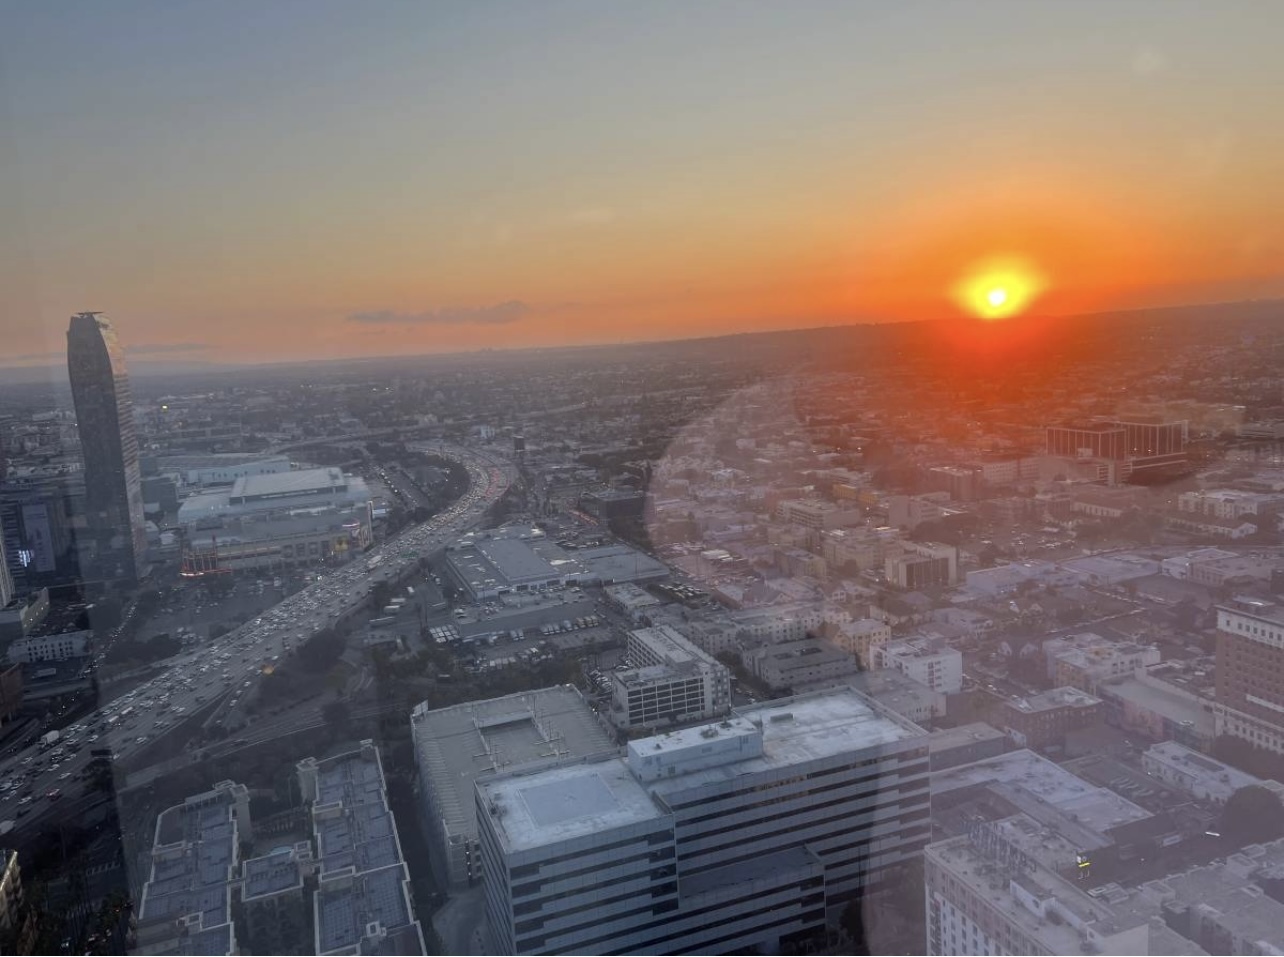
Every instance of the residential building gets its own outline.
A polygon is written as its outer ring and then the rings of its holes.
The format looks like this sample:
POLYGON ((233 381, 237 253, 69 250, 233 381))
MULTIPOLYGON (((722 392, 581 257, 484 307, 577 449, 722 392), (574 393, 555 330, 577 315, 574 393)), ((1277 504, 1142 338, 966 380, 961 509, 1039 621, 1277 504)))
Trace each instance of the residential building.
POLYGON ((290 846, 280 847, 263 856, 242 861, 240 888, 240 913, 244 922, 246 938, 254 953, 299 953, 310 947, 310 889, 315 877, 316 861, 312 846, 307 840, 290 846))
POLYGON ((885 712, 849 688, 747 708, 727 720, 633 741, 626 753, 485 777, 476 784, 492 953, 738 953, 754 947, 770 952, 801 948, 822 940, 826 911, 879 884, 891 871, 918 854, 930 830, 926 744, 921 728, 885 712))
POLYGON ((432 710, 425 701, 413 710, 411 720, 417 779, 425 835, 430 847, 429 857, 441 887, 461 888, 480 880, 482 866, 473 785, 480 775, 559 757, 582 757, 615 749, 613 737, 575 687, 564 685, 432 710))
POLYGON ((409 873, 403 857, 396 824, 388 805, 384 775, 377 747, 368 739, 354 751, 321 760, 306 758, 296 766, 300 792, 310 811, 318 879, 313 902, 313 954, 322 955, 383 953, 422 954, 426 949, 411 897, 409 873))
POLYGON ((99 573, 133 579, 145 569, 147 547, 134 408, 125 358, 112 324, 102 313, 86 312, 72 316, 67 334, 69 375, 84 463, 86 520, 97 551, 99 573))
POLYGON ((185 953, 229 956, 239 952, 232 916, 233 887, 239 875, 240 844, 253 838, 247 787, 223 780, 208 792, 189 797, 181 804, 165 810, 157 817, 149 873, 138 907, 138 951, 145 953, 185 953))
POLYGON ((961 652, 939 640, 917 639, 884 644, 879 647, 874 655, 876 667, 897 670, 935 691, 945 694, 956 694, 962 690, 963 665, 961 652))
POLYGON ((827 629, 830 639, 838 648, 856 657, 862 669, 869 670, 877 667, 877 657, 879 649, 891 640, 892 630, 889 624, 874 618, 865 618, 854 621, 843 623, 827 629))
POLYGON ((1049 681, 1056 687, 1071 686, 1095 695, 1099 683, 1115 678, 1132 674, 1138 670, 1161 663, 1161 653, 1157 646, 1110 640, 1093 633, 1082 633, 1048 640, 1043 643, 1049 681))

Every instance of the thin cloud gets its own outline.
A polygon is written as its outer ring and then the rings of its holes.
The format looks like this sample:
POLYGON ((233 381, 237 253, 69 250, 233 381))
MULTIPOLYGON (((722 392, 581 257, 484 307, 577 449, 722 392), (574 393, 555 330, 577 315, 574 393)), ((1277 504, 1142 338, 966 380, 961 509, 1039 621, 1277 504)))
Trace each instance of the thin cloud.
POLYGON ((502 325, 517 322, 535 311, 524 302, 514 300, 489 306, 473 307, 448 307, 416 313, 399 313, 388 310, 353 313, 346 318, 350 322, 367 325, 502 325))
POLYGON ((152 343, 150 344, 127 345, 125 351, 130 354, 148 355, 195 352, 208 350, 212 347, 206 343, 152 343))
POLYGON ((42 353, 29 353, 6 357, 2 360, 6 362, 18 362, 43 361, 64 358, 66 352, 44 352, 42 353))

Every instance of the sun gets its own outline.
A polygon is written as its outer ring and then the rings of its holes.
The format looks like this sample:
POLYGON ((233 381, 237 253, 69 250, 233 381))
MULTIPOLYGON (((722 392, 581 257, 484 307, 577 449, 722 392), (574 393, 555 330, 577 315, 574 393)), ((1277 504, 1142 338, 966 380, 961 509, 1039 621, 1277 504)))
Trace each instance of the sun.
POLYGON ((1038 269, 1026 261, 1009 257, 1001 259, 993 259, 972 265, 953 289, 953 298, 964 311, 985 320, 994 320, 1008 318, 1026 311, 1047 286, 1046 280, 1038 269))

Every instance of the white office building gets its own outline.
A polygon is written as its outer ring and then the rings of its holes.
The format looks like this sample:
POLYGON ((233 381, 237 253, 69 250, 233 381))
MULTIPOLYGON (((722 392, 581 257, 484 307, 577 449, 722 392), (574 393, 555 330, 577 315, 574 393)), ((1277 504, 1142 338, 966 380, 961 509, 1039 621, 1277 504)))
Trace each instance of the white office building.
POLYGON ((744 710, 726 720, 633 741, 624 753, 482 778, 476 789, 491 951, 502 953, 732 953, 801 948, 823 932, 827 912, 878 883, 894 868, 920 852, 930 832, 927 738, 921 728, 884 710, 852 689, 837 689, 744 710))
POLYGON ((953 694, 961 692, 963 672, 962 655, 960 651, 950 647, 940 640, 923 639, 897 642, 880 647, 876 653, 877 667, 894 669, 935 691, 944 694, 953 694))
POLYGON ((688 640, 672 626, 661 625, 629 632, 626 660, 634 667, 612 674, 610 720, 620 728, 652 727, 711 718, 726 714, 731 704, 730 673, 726 667, 688 640))

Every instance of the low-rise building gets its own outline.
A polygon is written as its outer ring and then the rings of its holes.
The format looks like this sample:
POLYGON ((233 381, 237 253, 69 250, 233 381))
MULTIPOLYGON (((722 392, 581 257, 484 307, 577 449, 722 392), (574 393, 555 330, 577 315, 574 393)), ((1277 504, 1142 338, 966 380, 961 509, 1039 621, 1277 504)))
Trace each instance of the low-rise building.
POLYGON ((640 586, 632 583, 605 585, 604 592, 608 601, 611 605, 629 616, 635 623, 644 617, 647 611, 661 604, 660 600, 640 586))
POLYGON ((1012 741, 1005 733, 984 722, 975 722, 964 725, 932 731, 928 739, 931 771, 940 771, 998 756, 1012 749, 1012 741))
POLYGON ((9 644, 7 651, 8 662, 14 664, 30 664, 40 662, 62 661, 72 658, 84 657, 89 654, 94 634, 86 629, 66 632, 45 634, 39 633, 15 640, 9 644))
POLYGON ((1097 693, 1104 701, 1106 722, 1154 741, 1174 741, 1200 751, 1206 751, 1211 747, 1216 735, 1215 708, 1212 701, 1151 672, 1138 672, 1132 675, 1097 684, 1097 693))
POLYGON ((926 953, 932 955, 994 954, 1066 955, 1129 954, 1202 954, 1206 952, 1165 925, 1159 903, 1152 898, 1116 887, 1111 893, 1089 895, 1081 882, 1069 880, 1010 836, 1002 821, 931 845, 924 852, 927 920, 926 953))
POLYGON ((1148 774, 1201 800, 1209 801, 1219 805, 1225 804, 1236 791, 1244 787, 1263 784, 1260 779, 1172 741, 1164 741, 1153 745, 1142 754, 1142 767, 1148 774))
POLYGON ((844 623, 827 630, 830 640, 840 649, 855 657, 860 662, 862 669, 869 670, 877 666, 878 650, 891 640, 892 630, 889 624, 874 618, 866 618, 844 623))
POLYGON ((1103 719, 1102 700, 1075 687, 1059 687, 1038 694, 1001 702, 992 714, 992 722, 1007 733, 1019 747, 1035 749, 1064 746, 1067 733, 1094 725, 1103 719))
POLYGON ((1210 489, 1183 493, 1178 496, 1177 505, 1179 511, 1226 520, 1234 520, 1246 515, 1257 516, 1280 502, 1280 496, 1230 489, 1210 489))
POLYGON ((901 672, 933 690, 947 695, 959 693, 962 689, 963 665, 961 652, 938 640, 918 639, 893 642, 881 645, 874 654, 876 667, 893 669, 901 672))
POLYGON ((898 671, 886 669, 859 672, 844 679, 845 684, 874 701, 887 710, 923 727, 929 727, 934 718, 945 716, 947 708, 946 695, 933 690, 898 671))
POLYGON ((860 671, 860 666, 853 655, 822 639, 806 638, 800 640, 759 646, 746 651, 742 655, 746 667, 773 691, 780 692, 843 682, 860 671))
POLYGON ((1082 633, 1046 640, 1043 645, 1049 681, 1055 686, 1071 686, 1095 695, 1098 684, 1161 663, 1161 653, 1157 646, 1110 640, 1094 633, 1082 633))

